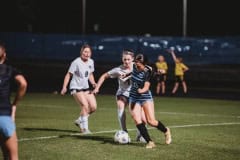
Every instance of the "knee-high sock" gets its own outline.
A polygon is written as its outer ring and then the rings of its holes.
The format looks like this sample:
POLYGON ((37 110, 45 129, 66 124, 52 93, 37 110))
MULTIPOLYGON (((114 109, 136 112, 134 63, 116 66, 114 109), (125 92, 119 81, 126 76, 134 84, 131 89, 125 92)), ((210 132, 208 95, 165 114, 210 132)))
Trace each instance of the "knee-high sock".
POLYGON ((126 117, 125 110, 123 109, 118 109, 118 118, 120 126, 122 130, 127 131, 126 124, 126 117))
POLYGON ((87 115, 85 116, 81 116, 81 120, 82 126, 83 129, 88 130, 88 117, 90 116, 87 115))
POLYGON ((164 133, 168 132, 167 131, 167 129, 159 120, 158 122, 158 126, 157 124, 156 128, 164 133))
POLYGON ((142 123, 137 125, 136 126, 145 140, 146 140, 147 144, 150 140, 151 142, 151 139, 148 133, 146 126, 142 123))

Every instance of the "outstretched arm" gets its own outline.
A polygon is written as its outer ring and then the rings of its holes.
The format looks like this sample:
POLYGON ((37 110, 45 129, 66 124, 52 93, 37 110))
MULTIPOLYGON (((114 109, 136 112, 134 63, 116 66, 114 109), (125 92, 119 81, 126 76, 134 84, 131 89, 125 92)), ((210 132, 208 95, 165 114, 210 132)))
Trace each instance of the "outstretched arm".
POLYGON ((177 59, 175 54, 173 50, 167 50, 167 52, 169 52, 172 56, 174 61, 176 62, 177 59))
POLYGON ((25 77, 21 75, 17 75, 16 77, 15 75, 15 79, 18 84, 18 86, 19 86, 16 94, 12 104, 12 117, 13 121, 15 120, 16 108, 19 101, 19 100, 23 99, 21 98, 25 95, 27 88, 27 82, 25 78, 23 78, 25 77))
POLYGON ((70 72, 67 72, 65 76, 62 88, 61 93, 61 95, 64 95, 67 91, 67 87, 69 82, 72 75, 70 72))
POLYGON ((93 93, 96 93, 94 94, 98 93, 100 88, 106 79, 109 78, 109 74, 107 73, 103 73, 105 74, 102 74, 98 81, 94 90, 93 89, 93 93))

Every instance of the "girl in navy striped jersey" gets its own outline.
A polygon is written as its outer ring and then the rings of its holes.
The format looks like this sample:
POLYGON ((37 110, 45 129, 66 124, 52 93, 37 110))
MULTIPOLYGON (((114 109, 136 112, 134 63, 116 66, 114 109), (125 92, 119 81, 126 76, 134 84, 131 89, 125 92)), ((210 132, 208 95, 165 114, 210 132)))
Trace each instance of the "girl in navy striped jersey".
POLYGON ((155 144, 151 139, 149 135, 146 127, 141 118, 142 110, 143 108, 147 121, 147 123, 152 126, 155 127, 161 131, 165 134, 165 143, 170 145, 171 141, 171 136, 170 129, 164 126, 160 121, 156 120, 154 113, 154 107, 153 98, 150 89, 150 82, 152 74, 152 69, 150 66, 146 65, 147 61, 146 57, 142 54, 138 54, 135 58, 135 63, 133 67, 132 78, 131 77, 132 85, 130 91, 129 103, 131 115, 134 120, 136 125, 142 136, 143 136, 147 143, 146 148, 153 148, 156 146, 155 144))

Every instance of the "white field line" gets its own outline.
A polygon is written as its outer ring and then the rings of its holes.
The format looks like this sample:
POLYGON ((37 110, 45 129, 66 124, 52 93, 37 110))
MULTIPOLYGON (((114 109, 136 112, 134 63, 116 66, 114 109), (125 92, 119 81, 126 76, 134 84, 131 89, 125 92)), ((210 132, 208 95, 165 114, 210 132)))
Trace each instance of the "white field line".
MULTIPOLYGON (((203 116, 210 117, 215 117, 232 118, 240 118, 240 116, 227 115, 209 114, 193 113, 177 112, 169 112, 155 111, 155 113, 165 114, 170 115, 182 115, 197 116, 201 116, 205 117, 203 116)), ((23 104, 22 106, 30 107, 45 108, 62 109, 70 109, 65 107, 67 106, 55 105, 45 105, 29 104, 23 104)), ((98 110, 116 110, 116 107, 110 108, 99 107, 99 108, 96 109, 98 110)))
MULTIPOLYGON (((210 126, 214 126, 231 125, 240 125, 240 122, 228 122, 224 123, 216 123, 200 124, 194 124, 184 125, 168 126, 170 128, 188 128, 195 127, 210 126)), ((75 133, 73 134, 58 135, 52 136, 39 137, 27 138, 22 138, 18 139, 18 142, 30 141, 41 140, 48 139, 61 138, 63 136, 73 136, 84 135, 80 133, 75 133)), ((90 134, 88 135, 92 135, 106 133, 114 133, 118 130, 109 130, 107 131, 101 131, 93 132, 90 134)), ((128 131, 134 131, 137 129, 128 129, 128 131)), ((157 129, 153 127, 149 127, 151 128, 147 128, 150 129, 157 129)))

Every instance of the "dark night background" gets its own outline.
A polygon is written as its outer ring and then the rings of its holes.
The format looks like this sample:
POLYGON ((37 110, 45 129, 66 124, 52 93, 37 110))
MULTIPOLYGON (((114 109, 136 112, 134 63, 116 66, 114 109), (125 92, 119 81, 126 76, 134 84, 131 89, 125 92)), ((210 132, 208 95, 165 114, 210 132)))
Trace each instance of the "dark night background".
MULTIPOLYGON (((86 34, 100 34, 123 35, 143 35, 148 33, 154 36, 182 36, 182 4, 183 0, 148 0, 150 1, 138 0, 86 0, 86 34), (94 25, 99 28, 94 30, 94 25)), ((82 0, 70 0, 66 1, 56 0, 6 0, 1 2, 0 16, 1 20, 0 31, 5 32, 23 32, 44 33, 59 33, 82 34, 82 0)), ((188 15, 187 36, 229 36, 240 35, 240 25, 238 21, 239 12, 239 6, 235 0, 224 0, 220 1, 214 0, 200 0, 196 1, 192 0, 188 0, 188 15)))

